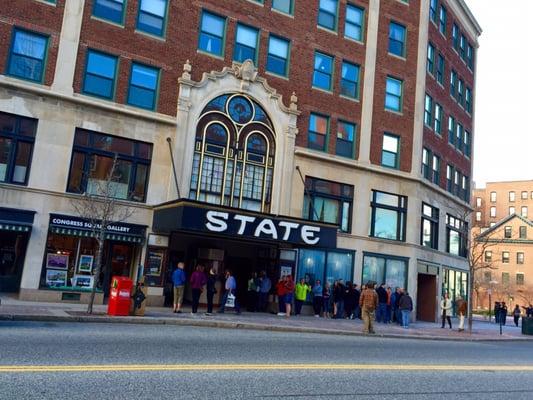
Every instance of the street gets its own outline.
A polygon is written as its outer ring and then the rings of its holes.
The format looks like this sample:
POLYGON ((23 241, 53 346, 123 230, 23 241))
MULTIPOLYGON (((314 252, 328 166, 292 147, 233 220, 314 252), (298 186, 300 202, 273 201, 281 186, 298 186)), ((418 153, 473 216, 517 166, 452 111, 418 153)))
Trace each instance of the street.
POLYGON ((352 399, 395 399, 402 398, 425 399, 492 399, 501 398, 530 399, 533 394, 531 379, 533 372, 533 347, 530 343, 508 342, 461 342, 304 334, 157 325, 18 322, 0 321, 0 399, 74 399, 78 398, 111 399, 133 398, 142 399, 352 399))

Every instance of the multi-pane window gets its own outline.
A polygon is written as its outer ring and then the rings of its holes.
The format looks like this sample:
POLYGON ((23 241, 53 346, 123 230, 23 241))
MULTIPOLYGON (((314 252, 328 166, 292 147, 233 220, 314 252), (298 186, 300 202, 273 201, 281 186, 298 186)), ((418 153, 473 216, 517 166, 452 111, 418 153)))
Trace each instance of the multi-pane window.
POLYGON ((75 133, 72 157, 67 191, 75 193, 86 193, 98 195, 105 193, 115 198, 142 202, 146 200, 148 181, 152 152, 152 144, 90 131, 77 128, 75 133))
POLYGON ((491 206, 490 209, 490 217, 495 218, 496 216, 496 212, 497 208, 495 206, 491 206))
POLYGON ((368 281, 384 283, 389 287, 407 287, 408 265, 408 259, 403 258, 365 252, 363 256, 362 282, 370 282, 368 281))
POLYGON ((308 142, 308 147, 312 149, 324 151, 328 149, 326 147, 327 143, 327 138, 329 131, 329 117, 313 113, 311 113, 309 121, 308 142))
POLYGON ((470 181, 468 176, 464 175, 462 177, 462 193, 461 197, 465 202, 469 203, 470 201, 470 181))
POLYGON ((225 40, 226 18, 217 15, 204 10, 202 13, 200 30, 198 46, 199 50, 218 56, 223 56, 225 44, 225 40))
POLYGON ((351 229, 351 214, 354 190, 353 186, 310 177, 306 177, 305 181, 306 193, 304 195, 303 218, 316 221, 331 223, 337 225, 342 232, 349 232, 351 229))
POLYGON ((463 257, 467 257, 467 241, 468 227, 466 222, 447 213, 446 218, 447 249, 448 253, 458 256, 463 257))
POLYGON ((431 74, 435 73, 434 72, 435 64, 435 47, 430 43, 428 43, 427 54, 427 71, 431 74))
POLYGON ((491 192, 490 195, 490 201, 492 202, 496 202, 497 196, 496 192, 491 192))
POLYGON ((425 97, 424 118, 424 124, 429 127, 431 128, 432 124, 433 101, 433 100, 431 96, 430 96, 426 93, 425 97))
POLYGON ((404 241, 405 237, 407 209, 407 197, 396 195, 375 190, 372 190, 371 197, 371 215, 370 236, 375 237, 393 240, 404 241))
POLYGON ((444 80, 445 66, 445 59, 443 55, 439 53, 437 59, 436 78, 437 82, 443 85, 444 80))
POLYGON ((402 108, 402 99, 403 85, 403 81, 389 76, 387 76, 386 82, 385 105, 385 109, 394 111, 401 112, 402 108))
POLYGON ((430 9, 429 13, 430 19, 432 22, 437 23, 437 14, 438 4, 438 0, 430 0, 430 9))
POLYGON ((456 137, 455 146, 458 151, 462 151, 463 147, 463 143, 464 139, 463 138, 464 130, 462 124, 458 123, 456 125, 456 137))
MULTIPOLYGON (((503 251, 502 254, 502 263, 506 264, 510 262, 510 252, 508 251, 503 251)), ((502 281, 504 280, 502 275, 502 281)), ((505 283, 504 281, 503 283, 505 283)))
POLYGON ((464 60, 466 60, 466 51, 467 41, 465 36, 461 34, 460 38, 459 49, 459 53, 460 57, 464 60))
POLYGON ((465 108, 468 113, 471 113, 472 111, 472 92, 470 88, 468 87, 466 87, 465 92, 465 108))
POLYGON ((139 11, 137 21, 137 29, 156 36, 164 36, 166 20, 167 6, 167 0, 139 0, 139 11))
POLYGON ((124 20, 125 0, 95 0, 93 8, 93 16, 104 19, 115 23, 122 24, 124 20))
POLYGON ((434 154, 433 153, 432 168, 432 173, 433 177, 432 179, 433 183, 437 184, 438 186, 440 183, 440 166, 441 164, 440 157, 434 154))
POLYGON ((468 44, 467 49, 467 64, 470 70, 473 70, 474 64, 474 49, 472 45, 468 44))
POLYGON ((525 218, 529 217, 528 216, 528 207, 526 206, 522 206, 521 209, 521 216, 525 218))
POLYGON ((464 95, 464 83, 462 79, 460 79, 458 80, 457 93, 457 102, 461 105, 463 105, 464 95))
MULTIPOLYGON (((510 276, 509 272, 502 272, 502 284, 506 286, 509 285, 510 281, 510 276)), ((508 253, 507 254, 508 256, 508 253)), ((508 264, 508 261, 507 262, 508 264)))
POLYGON ((343 60, 341 72, 341 94, 348 97, 357 99, 359 96, 359 77, 360 67, 357 65, 343 60))
POLYGON ((481 207, 482 203, 482 199, 480 197, 476 197, 476 207, 479 207, 477 208, 481 207))
POLYGON ((338 19, 338 0, 319 0, 318 25, 325 28, 335 31, 337 29, 338 19))
POLYGON ((516 193, 513 191, 509 191, 509 200, 510 202, 514 202, 516 198, 516 193))
POLYGON ((347 3, 346 11, 345 30, 345 37, 359 41, 363 41, 364 10, 361 8, 347 3))
POLYGON ((464 155, 468 157, 472 156, 471 155, 471 135, 469 131, 464 130, 464 155))
POLYGON ((516 211, 514 206, 510 206, 509 209, 509 215, 511 215, 515 214, 516 211))
POLYGON ((442 132, 442 120, 443 110, 441 105, 437 103, 435 103, 434 120, 434 131, 440 135, 442 132))
POLYGON ((399 169, 399 147, 400 139, 398 136, 385 133, 383 136, 382 154, 381 161, 381 165, 391 168, 399 169))
POLYGON ((88 50, 85 74, 83 88, 83 92, 88 94, 111 99, 114 97, 116 74, 118 61, 117 57, 92 50, 88 50))
POLYGON ((422 214, 421 245, 435 249, 438 249, 438 241, 439 219, 439 209, 424 203, 422 203, 422 214))
MULTIPOLYGON (((484 254, 484 261, 489 263, 492 262, 492 251, 490 250, 486 250, 484 254)), ((490 279, 489 280, 490 282, 490 279)))
POLYGON ((448 140, 449 144, 454 145, 455 141, 455 121, 454 117, 450 115, 448 119, 448 140))
POLYGON ((336 154, 344 157, 353 158, 355 150, 355 144, 356 128, 355 124, 343 121, 338 121, 337 127, 336 148, 336 154))
POLYGON ((389 42, 388 49, 389 53, 401 57, 405 57, 406 28, 404 26, 394 22, 390 22, 389 29, 389 42))
POLYGON ((48 42, 48 38, 43 35, 18 29, 14 29, 8 64, 7 74, 20 78, 40 83, 44 80, 45 70, 45 65, 48 42))
MULTIPOLYGON (((516 285, 520 286, 524 285, 524 273, 516 273, 516 285)), ((523 258, 523 253, 521 253, 522 255, 522 262, 518 262, 518 258, 517 261, 518 264, 522 264, 524 263, 523 258)))
POLYGON ((479 211, 477 211, 475 215, 476 222, 477 220, 478 222, 481 221, 482 215, 483 214, 479 211))
POLYGON ((315 52, 314 59, 313 86, 313 87, 323 89, 328 91, 332 90, 332 82, 333 68, 334 58, 325 54, 319 52, 315 52))
POLYGON ((528 198, 528 192, 526 191, 522 191, 521 194, 521 199, 523 200, 527 200, 528 198))
POLYGON ((452 166, 448 164, 447 166, 446 173, 446 188, 448 192, 453 193, 454 193, 453 182, 453 178, 454 170, 453 166, 452 166))
POLYGON ((424 148, 423 147, 422 160, 422 174, 424 178, 430 180, 431 178, 431 153, 428 149, 424 148))
POLYGON ((129 91, 128 94, 128 104, 147 109, 152 110, 156 108, 157 93, 159 78, 159 69, 136 63, 132 63, 129 91))
POLYGON ((519 238, 522 239, 526 239, 527 237, 527 226, 520 226, 519 229, 519 238))
POLYGON ((510 226, 505 226, 504 229, 504 237, 507 238, 511 238, 512 236, 512 227, 510 226))
POLYGON ((272 8, 278 11, 288 14, 293 14, 293 4, 294 0, 273 0, 272 3, 272 8))
POLYGON ((259 30, 255 28, 242 24, 238 24, 236 33, 234 51, 233 59, 238 62, 243 62, 248 59, 252 60, 257 65, 257 51, 259 39, 259 30))
POLYGON ((37 125, 37 120, 23 117, 17 115, 0 112, 0 182, 26 185, 28 180, 37 125))
POLYGON ((267 58, 266 70, 272 73, 282 76, 288 76, 289 63, 290 41, 281 38, 270 34, 267 58))
POLYGON ((458 76, 456 71, 455 70, 451 70, 450 75, 450 95, 455 98, 456 98, 457 92, 457 84, 458 76))
MULTIPOLYGON (((524 258, 525 260, 524 253, 524 252, 517 252, 517 264, 524 264, 524 258)), ((518 282, 517 283, 518 285, 518 282)))
POLYGON ((445 7, 441 5, 439 13, 439 31, 444 35, 446 35, 447 15, 447 11, 445 7))
POLYGON ((459 31, 459 27, 454 23, 452 29, 452 39, 453 47, 457 52, 459 49, 459 35, 460 35, 459 31))

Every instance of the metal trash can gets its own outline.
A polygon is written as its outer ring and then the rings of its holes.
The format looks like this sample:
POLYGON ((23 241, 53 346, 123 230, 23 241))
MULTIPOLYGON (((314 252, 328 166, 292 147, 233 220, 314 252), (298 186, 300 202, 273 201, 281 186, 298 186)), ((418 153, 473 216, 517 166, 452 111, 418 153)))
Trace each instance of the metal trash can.
POLYGON ((531 317, 522 317, 522 334, 527 335, 533 335, 533 318, 531 317))

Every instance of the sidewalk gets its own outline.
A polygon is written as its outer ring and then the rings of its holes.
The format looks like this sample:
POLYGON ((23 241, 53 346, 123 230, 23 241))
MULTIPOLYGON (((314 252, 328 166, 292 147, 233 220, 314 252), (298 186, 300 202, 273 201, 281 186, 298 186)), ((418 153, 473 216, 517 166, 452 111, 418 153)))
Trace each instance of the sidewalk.
MULTIPOLYGON (((362 322, 358 320, 337 320, 318 318, 311 316, 302 316, 287 318, 269 314, 244 312, 239 316, 230 311, 205 317, 203 307, 197 315, 190 315, 190 308, 185 308, 182 314, 173 314, 170 308, 148 307, 144 317, 111 317, 106 315, 107 306, 95 305, 93 315, 85 314, 87 305, 78 304, 26 302, 2 295, 0 307, 0 320, 76 322, 93 322, 147 324, 162 324, 236 329, 271 330, 269 331, 333 334, 342 335, 362 335, 362 322)), ((522 341, 533 340, 533 336, 522 335, 520 328, 509 325, 503 327, 503 335, 499 335, 499 325, 480 320, 475 320, 472 334, 457 331, 458 320, 452 320, 453 330, 440 328, 440 324, 424 322, 413 322, 407 330, 393 324, 376 324, 377 337, 430 339, 432 340, 483 341, 492 341, 511 340, 522 341)))

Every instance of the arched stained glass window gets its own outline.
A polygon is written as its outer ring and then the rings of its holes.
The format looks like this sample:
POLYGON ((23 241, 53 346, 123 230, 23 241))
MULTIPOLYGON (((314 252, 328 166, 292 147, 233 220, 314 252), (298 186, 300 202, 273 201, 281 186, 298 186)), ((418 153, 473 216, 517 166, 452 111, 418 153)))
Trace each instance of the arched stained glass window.
POLYGON ((252 99, 240 94, 225 94, 210 101, 203 111, 197 125, 196 138, 189 198, 210 203, 263 212, 270 212, 271 191, 275 149, 274 131, 270 120, 260 105, 252 99))

